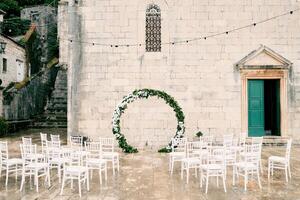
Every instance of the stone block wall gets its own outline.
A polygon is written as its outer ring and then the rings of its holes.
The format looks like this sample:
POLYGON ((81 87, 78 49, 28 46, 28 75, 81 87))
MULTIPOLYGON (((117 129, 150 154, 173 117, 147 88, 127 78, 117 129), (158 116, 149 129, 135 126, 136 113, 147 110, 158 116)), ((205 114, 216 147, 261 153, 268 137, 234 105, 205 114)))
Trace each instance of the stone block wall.
MULTIPOLYGON (((62 5, 70 11, 64 14, 65 20, 59 32, 62 38, 73 38, 73 42, 64 42, 61 52, 61 56, 68 65, 68 113, 68 134, 79 134, 86 135, 94 139, 100 136, 112 136, 111 126, 111 120, 114 109, 124 96, 136 89, 149 88, 164 90, 178 101, 186 116, 185 123, 187 136, 191 138, 198 130, 215 135, 221 135, 230 133, 239 134, 241 130, 241 81, 240 72, 234 67, 235 63, 254 50, 258 48, 260 44, 264 44, 293 62, 288 81, 288 110, 289 124, 288 131, 282 134, 286 136, 292 135, 295 139, 299 139, 300 122, 300 54, 299 50, 300 44, 299 32, 300 28, 300 16, 299 12, 264 23, 250 28, 208 39, 174 45, 163 45, 161 53, 147 53, 144 46, 113 48, 109 46, 92 45, 92 43, 113 44, 136 44, 145 42, 145 11, 148 3, 154 3, 160 6, 162 14, 162 43, 194 38, 209 35, 242 26, 280 14, 299 7, 299 2, 282 0, 235 1, 225 0, 203 1, 188 0, 184 1, 164 0, 132 0, 128 1, 112 0, 82 0, 77 4, 70 3, 62 5), (75 41, 86 41, 81 43, 75 41)), ((139 147, 151 146, 156 147, 165 145, 175 133, 176 121, 173 111, 161 100, 151 98, 147 100, 141 100, 130 104, 121 119, 121 130, 125 135, 129 143, 139 147)))

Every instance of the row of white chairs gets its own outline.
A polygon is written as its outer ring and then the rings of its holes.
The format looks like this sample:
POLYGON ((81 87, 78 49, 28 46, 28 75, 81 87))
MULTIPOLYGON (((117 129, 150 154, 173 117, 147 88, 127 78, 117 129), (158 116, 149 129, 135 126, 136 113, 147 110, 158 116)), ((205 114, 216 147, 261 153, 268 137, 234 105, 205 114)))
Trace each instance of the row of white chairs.
MULTIPOLYGON (((259 186, 261 189, 260 173, 263 173, 261 154, 262 148, 263 137, 256 137, 248 138, 248 143, 247 140, 246 134, 241 134, 238 138, 234 138, 233 135, 224 135, 222 143, 215 144, 216 140, 211 136, 201 136, 199 141, 188 142, 186 138, 176 138, 172 139, 172 151, 169 158, 169 170, 172 175, 173 173, 175 162, 181 162, 181 179, 185 170, 186 174, 186 181, 188 184, 189 178, 189 169, 195 169, 195 174, 197 177, 197 171, 200 172, 200 185, 202 188, 202 182, 206 180, 206 194, 208 190, 209 177, 217 177, 217 187, 219 177, 223 179, 224 190, 226 193, 226 184, 225 184, 227 173, 227 168, 232 166, 233 174, 233 184, 235 184, 236 177, 243 176, 244 178, 244 189, 247 190, 247 185, 249 178, 256 177, 259 186)), ((287 142, 286 153, 284 157, 276 156, 272 156, 268 158, 268 178, 270 178, 270 172, 273 176, 274 169, 284 169, 286 173, 286 181, 288 181, 288 176, 291 177, 290 166, 290 155, 292 139, 288 139, 287 142)))
POLYGON ((61 184, 61 195, 68 180, 71 180, 71 188, 73 188, 73 180, 78 180, 79 195, 81 196, 81 184, 85 182, 89 191, 89 178, 93 178, 93 171, 98 170, 100 183, 102 185, 102 173, 104 173, 105 180, 107 180, 107 163, 111 161, 114 175, 116 170, 119 171, 119 153, 114 151, 114 138, 99 138, 99 141, 94 142, 88 141, 83 142, 83 138, 80 136, 69 136, 69 146, 62 146, 60 140, 59 135, 50 135, 51 140, 47 141, 47 134, 41 133, 41 146, 42 150, 40 154, 37 149, 39 147, 35 144, 32 144, 32 139, 24 136, 20 145, 21 154, 21 158, 10 158, 8 154, 8 144, 5 140, 0 142, 0 178, 2 170, 6 170, 6 187, 8 183, 9 174, 15 174, 16 180, 17 180, 19 174, 22 175, 20 190, 22 190, 24 186, 26 177, 33 178, 37 193, 39 190, 39 186, 38 182, 40 177, 45 177, 45 180, 50 187, 50 173, 51 169, 57 169, 59 182, 61 184))

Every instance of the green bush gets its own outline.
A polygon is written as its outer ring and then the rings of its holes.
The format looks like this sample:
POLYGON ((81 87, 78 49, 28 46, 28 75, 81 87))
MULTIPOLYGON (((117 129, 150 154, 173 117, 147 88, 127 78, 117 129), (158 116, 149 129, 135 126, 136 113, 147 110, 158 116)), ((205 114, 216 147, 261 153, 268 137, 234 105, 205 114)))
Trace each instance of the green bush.
POLYGON ((203 133, 200 131, 199 130, 196 134, 197 137, 199 137, 203 136, 203 133))
POLYGON ((7 134, 8 130, 8 125, 5 119, 1 117, 0 118, 0 134, 1 136, 7 134))

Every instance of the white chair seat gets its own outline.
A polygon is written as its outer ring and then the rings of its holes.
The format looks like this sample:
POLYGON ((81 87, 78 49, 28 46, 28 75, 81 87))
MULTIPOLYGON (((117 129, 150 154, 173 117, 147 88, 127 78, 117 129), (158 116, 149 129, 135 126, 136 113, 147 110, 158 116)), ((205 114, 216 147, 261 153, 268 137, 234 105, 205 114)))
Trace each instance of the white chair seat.
POLYGON ((195 158, 197 157, 193 158, 186 158, 182 159, 182 162, 188 162, 190 164, 196 164, 201 163, 201 162, 200 158, 195 158))
POLYGON ((67 166, 65 169, 65 173, 68 174, 74 174, 83 173, 87 171, 87 167, 81 166, 67 166))
POLYGON ((107 161, 103 159, 97 158, 90 158, 86 160, 86 163, 89 165, 94 165, 105 164, 107 161))
POLYGON ((48 163, 31 163, 27 165, 26 164, 26 168, 39 169, 48 167, 48 163))
POLYGON ((23 160, 20 158, 13 158, 9 159, 5 160, 4 159, 3 164, 10 165, 8 166, 19 164, 23 164, 23 160))
POLYGON ((285 163, 286 161, 285 157, 274 156, 270 156, 269 159, 270 160, 274 162, 276 162, 285 163))
POLYGON ((205 164, 201 165, 201 168, 205 170, 222 170, 224 167, 222 165, 218 164, 205 164))
POLYGON ((65 163, 70 161, 70 159, 66 158, 52 158, 50 162, 51 163, 53 164, 58 163, 58 164, 65 163))
POLYGON ((251 163, 247 162, 249 163, 245 162, 238 162, 240 163, 236 163, 235 166, 237 166, 239 168, 256 169, 257 167, 255 164, 251 163))
POLYGON ((103 152, 102 154, 103 158, 111 157, 115 157, 119 155, 118 152, 103 152))

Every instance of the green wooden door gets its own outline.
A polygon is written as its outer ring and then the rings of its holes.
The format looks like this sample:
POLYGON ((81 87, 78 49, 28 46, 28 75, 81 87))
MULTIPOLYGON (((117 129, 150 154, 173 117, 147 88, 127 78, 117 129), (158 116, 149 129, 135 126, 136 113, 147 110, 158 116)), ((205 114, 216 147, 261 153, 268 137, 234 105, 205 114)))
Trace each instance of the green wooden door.
POLYGON ((248 132, 249 136, 263 136, 265 135, 265 131, 264 108, 264 80, 248 80, 248 132))

